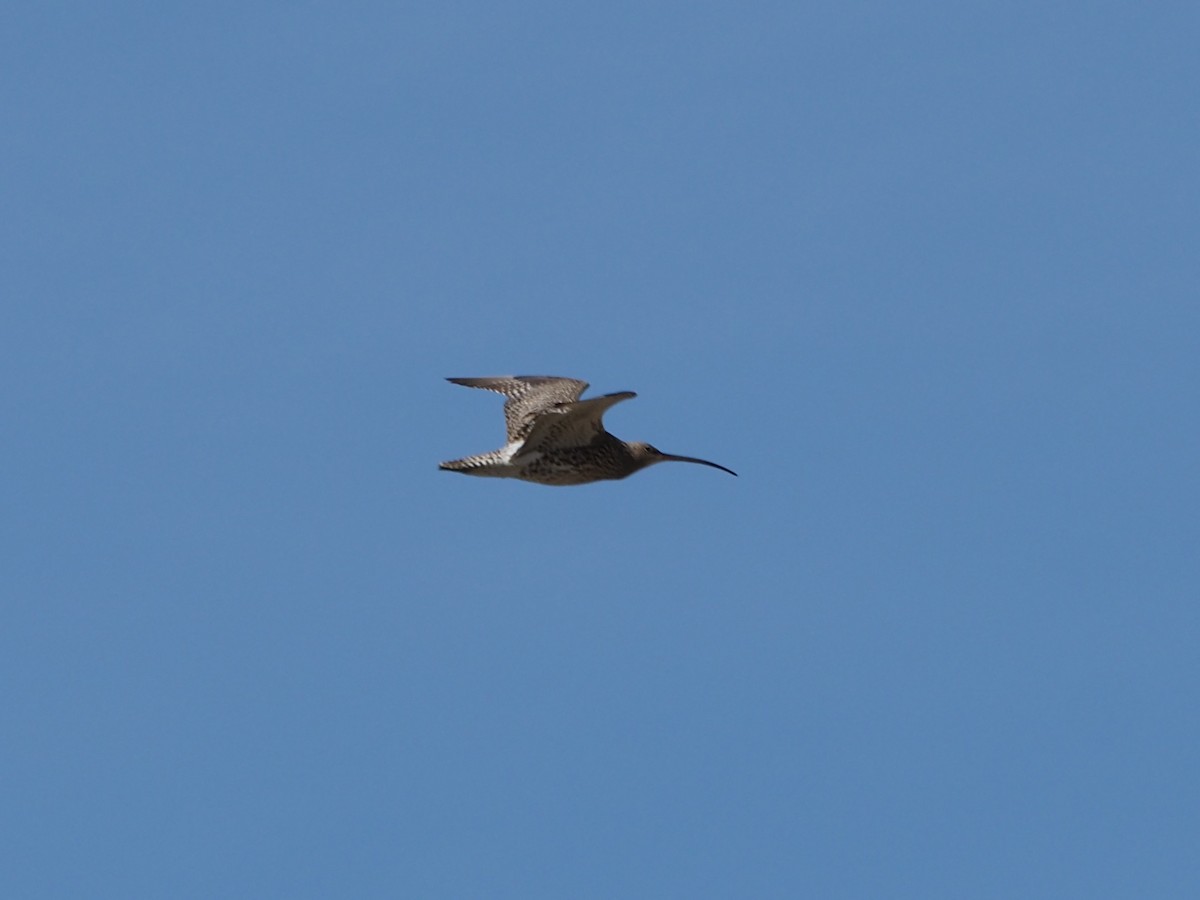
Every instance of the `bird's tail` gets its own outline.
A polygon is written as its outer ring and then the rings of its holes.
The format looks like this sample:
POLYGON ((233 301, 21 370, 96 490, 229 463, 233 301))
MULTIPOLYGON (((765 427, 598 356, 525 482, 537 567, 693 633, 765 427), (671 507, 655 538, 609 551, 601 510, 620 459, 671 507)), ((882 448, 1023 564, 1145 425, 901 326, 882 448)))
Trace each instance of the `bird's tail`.
POLYGON ((439 470, 455 471, 478 476, 497 477, 511 477, 513 473, 500 453, 493 451, 492 452, 465 457, 463 458, 439 463, 439 470))

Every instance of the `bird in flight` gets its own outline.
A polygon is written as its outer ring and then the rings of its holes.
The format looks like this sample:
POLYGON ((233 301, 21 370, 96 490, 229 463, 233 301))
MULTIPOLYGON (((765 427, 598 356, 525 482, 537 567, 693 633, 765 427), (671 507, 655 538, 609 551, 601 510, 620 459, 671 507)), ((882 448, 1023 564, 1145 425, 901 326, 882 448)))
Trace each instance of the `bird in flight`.
POLYGON ((547 376, 504 376, 480 378, 447 378, 451 383, 488 390, 504 395, 507 442, 501 449, 440 463, 439 469, 479 476, 511 478, 547 485, 577 485, 596 481, 621 479, 653 464, 672 461, 702 464, 736 475, 732 470, 707 460, 664 453, 644 442, 623 442, 606 431, 601 416, 614 404, 637 396, 628 390, 583 400, 579 399, 589 384, 580 380, 547 376))

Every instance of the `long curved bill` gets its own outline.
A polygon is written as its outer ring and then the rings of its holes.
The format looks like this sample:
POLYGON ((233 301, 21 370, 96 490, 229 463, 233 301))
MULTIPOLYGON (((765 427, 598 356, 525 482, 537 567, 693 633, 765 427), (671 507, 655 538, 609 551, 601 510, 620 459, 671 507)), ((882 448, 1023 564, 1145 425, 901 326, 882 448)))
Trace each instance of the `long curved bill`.
POLYGON ((737 473, 721 465, 707 460, 685 456, 662 453, 661 458, 666 461, 675 461, 706 465, 726 472, 736 477, 737 473))

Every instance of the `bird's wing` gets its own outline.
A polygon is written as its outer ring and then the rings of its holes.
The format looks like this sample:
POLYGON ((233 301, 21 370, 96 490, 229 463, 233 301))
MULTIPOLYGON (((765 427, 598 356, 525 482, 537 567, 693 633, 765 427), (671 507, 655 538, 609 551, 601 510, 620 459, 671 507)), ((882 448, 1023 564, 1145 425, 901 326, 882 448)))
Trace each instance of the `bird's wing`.
POLYGON ((504 395, 506 399, 504 409, 506 422, 507 438, 510 443, 526 439, 538 416, 548 409, 557 409, 560 405, 574 403, 588 387, 587 382, 567 378, 548 376, 502 376, 477 378, 447 378, 450 382, 464 386, 489 390, 504 395))
POLYGON ((613 405, 636 396, 635 392, 625 391, 579 401, 565 402, 541 411, 527 434, 523 445, 514 458, 531 453, 560 448, 586 446, 605 432, 601 416, 613 405))

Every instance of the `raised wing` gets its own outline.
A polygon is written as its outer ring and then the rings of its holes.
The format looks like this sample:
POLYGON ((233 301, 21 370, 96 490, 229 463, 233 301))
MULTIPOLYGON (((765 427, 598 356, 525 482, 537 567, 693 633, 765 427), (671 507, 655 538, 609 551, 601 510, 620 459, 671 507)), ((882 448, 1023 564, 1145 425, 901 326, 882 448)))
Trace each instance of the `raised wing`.
POLYGON ((477 378, 447 378, 450 382, 464 386, 489 390, 504 395, 506 399, 504 407, 508 443, 525 440, 539 415, 549 409, 561 412, 560 405, 574 403, 588 387, 587 383, 579 380, 552 376, 501 376, 477 378))
POLYGON ((531 453, 563 448, 586 446, 605 432, 601 416, 613 405, 636 396, 635 392, 625 391, 579 401, 562 403, 542 411, 537 417, 525 438, 524 444, 514 458, 531 453))

